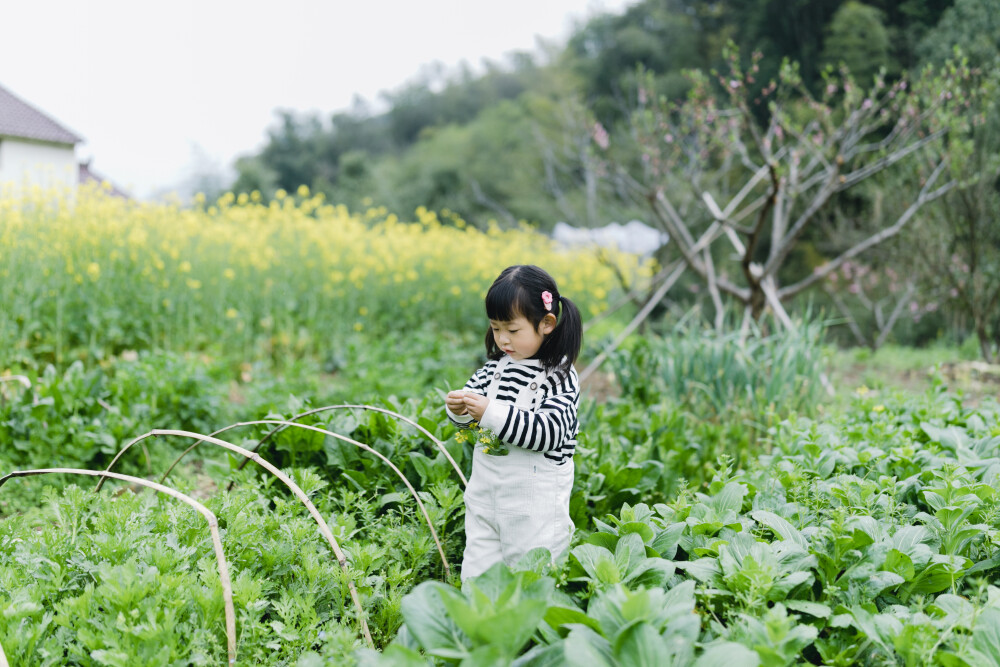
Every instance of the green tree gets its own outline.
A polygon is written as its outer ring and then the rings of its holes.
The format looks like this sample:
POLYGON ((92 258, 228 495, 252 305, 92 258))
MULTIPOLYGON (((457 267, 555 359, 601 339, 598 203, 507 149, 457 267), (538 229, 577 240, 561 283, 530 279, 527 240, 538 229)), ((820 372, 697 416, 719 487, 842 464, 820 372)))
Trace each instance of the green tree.
POLYGON ((919 53, 925 61, 938 65, 953 57, 955 47, 959 46, 973 66, 984 66, 995 63, 1000 52, 1000 0, 956 0, 955 4, 944 12, 937 26, 927 34, 920 44, 919 53))
POLYGON ((952 119, 947 145, 941 148, 950 154, 953 176, 959 185, 934 205, 925 210, 909 235, 904 250, 904 266, 917 277, 927 298, 935 300, 954 320, 960 330, 973 333, 977 337, 983 359, 992 362, 1000 360, 1000 70, 997 62, 970 79, 976 87, 976 96, 965 113, 952 119))
POLYGON ((897 64, 890 61, 890 47, 888 31, 884 25, 881 12, 877 9, 853 0, 841 5, 826 28, 821 58, 821 62, 831 66, 845 65, 857 79, 867 85, 882 68, 891 72, 898 70, 897 64))

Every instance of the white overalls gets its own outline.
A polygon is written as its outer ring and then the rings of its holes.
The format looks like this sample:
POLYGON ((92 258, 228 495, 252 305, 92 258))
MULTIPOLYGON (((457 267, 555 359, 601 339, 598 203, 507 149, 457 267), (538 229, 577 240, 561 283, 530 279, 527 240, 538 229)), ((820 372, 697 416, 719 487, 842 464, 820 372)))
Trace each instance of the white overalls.
MULTIPOLYGON (((464 493, 466 512, 465 520, 466 544, 461 573, 462 580, 478 575, 501 560, 511 567, 530 550, 537 547, 546 547, 554 559, 568 548, 573 529, 568 508, 573 484, 574 467, 572 457, 561 465, 546 458, 542 453, 510 445, 508 455, 492 455, 483 453, 481 444, 474 451, 471 479, 464 493)), ((541 369, 537 376, 520 391, 514 404, 516 408, 535 411, 547 373, 541 369)), ((490 401, 495 401, 503 371, 510 359, 505 356, 498 363, 487 392, 490 401)))

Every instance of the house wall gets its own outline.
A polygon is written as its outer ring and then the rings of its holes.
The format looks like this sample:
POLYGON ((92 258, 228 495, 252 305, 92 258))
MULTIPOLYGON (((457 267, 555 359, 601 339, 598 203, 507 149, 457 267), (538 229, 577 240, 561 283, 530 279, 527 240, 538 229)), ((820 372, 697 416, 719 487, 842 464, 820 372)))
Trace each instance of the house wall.
POLYGON ((5 137, 0 137, 0 194, 14 192, 26 185, 37 185, 43 188, 56 187, 64 187, 75 188, 78 184, 79 172, 74 146, 43 143, 5 137))

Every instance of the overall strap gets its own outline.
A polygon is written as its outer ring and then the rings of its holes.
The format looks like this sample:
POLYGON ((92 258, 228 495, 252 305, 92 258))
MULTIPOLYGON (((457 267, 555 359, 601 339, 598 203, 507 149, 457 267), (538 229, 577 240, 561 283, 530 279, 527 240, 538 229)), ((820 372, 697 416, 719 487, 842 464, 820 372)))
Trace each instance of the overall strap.
POLYGON ((549 373, 544 368, 539 370, 535 377, 524 387, 519 392, 516 402, 517 407, 530 410, 534 410, 541 389, 549 373))
POLYGON ((510 357, 505 355, 498 362, 491 377, 486 396, 491 401, 495 400, 500 386, 500 380, 503 371, 506 367, 510 360, 510 357))

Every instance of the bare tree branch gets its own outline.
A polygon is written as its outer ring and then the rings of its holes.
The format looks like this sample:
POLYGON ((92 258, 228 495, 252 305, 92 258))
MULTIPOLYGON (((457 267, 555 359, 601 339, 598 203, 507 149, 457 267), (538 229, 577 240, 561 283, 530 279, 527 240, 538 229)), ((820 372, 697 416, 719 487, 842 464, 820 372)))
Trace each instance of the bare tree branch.
POLYGON ((956 181, 952 180, 932 192, 928 190, 938 178, 946 165, 946 161, 941 161, 928 179, 916 201, 906 209, 893 225, 883 229, 845 251, 835 259, 819 268, 806 278, 779 290, 778 294, 782 300, 787 300, 824 278, 831 272, 837 269, 846 261, 894 236, 900 232, 919 209, 926 203, 940 197, 957 185, 956 181))

